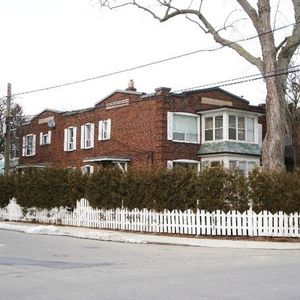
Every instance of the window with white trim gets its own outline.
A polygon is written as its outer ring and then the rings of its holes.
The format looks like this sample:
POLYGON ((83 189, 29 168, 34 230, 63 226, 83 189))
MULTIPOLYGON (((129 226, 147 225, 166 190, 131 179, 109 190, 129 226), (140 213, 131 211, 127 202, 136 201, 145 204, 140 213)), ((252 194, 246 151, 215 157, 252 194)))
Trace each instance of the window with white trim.
POLYGON ((64 151, 71 151, 76 150, 76 144, 77 128, 75 127, 69 127, 64 130, 64 151))
POLYGON ((46 145, 51 144, 51 131, 49 131, 45 133, 44 132, 40 132, 40 145, 46 145))
POLYGON ((109 140, 111 136, 111 119, 106 119, 108 120, 103 120, 99 121, 99 131, 98 138, 100 141, 103 140, 109 140))
POLYGON ((167 168, 170 169, 184 168, 193 169, 197 171, 200 171, 200 167, 201 163, 200 161, 185 159, 179 159, 177 160, 168 160, 167 163, 167 168))
POLYGON ((250 117, 246 117, 233 115, 229 115, 228 134, 228 136, 229 140, 244 141, 250 142, 254 142, 254 118, 250 117))
POLYGON ((257 162, 256 161, 238 160, 229 160, 229 168, 232 169, 237 169, 242 173, 240 174, 246 175, 250 172, 257 166, 257 162))
POLYGON ((223 115, 219 115, 217 116, 205 117, 205 134, 204 132, 205 137, 205 141, 212 141, 219 140, 223 140, 223 115))
POLYGON ((34 156, 36 152, 36 135, 34 134, 29 134, 23 137, 22 154, 24 156, 34 156))
POLYGON ((175 142, 200 143, 200 116, 189 113, 172 112, 168 112, 168 140, 177 141, 175 142))
POLYGON ((94 147, 94 124, 90 123, 88 123, 81 126, 81 148, 84 149, 88 149, 94 147))
POLYGON ((83 174, 92 174, 94 171, 94 166, 90 165, 85 165, 81 167, 81 170, 83 174))

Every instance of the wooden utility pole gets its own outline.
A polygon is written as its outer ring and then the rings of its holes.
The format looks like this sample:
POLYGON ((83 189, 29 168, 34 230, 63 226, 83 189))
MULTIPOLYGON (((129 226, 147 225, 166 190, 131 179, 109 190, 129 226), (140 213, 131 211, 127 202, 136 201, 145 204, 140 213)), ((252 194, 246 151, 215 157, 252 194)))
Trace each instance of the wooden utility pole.
POLYGON ((6 110, 5 129, 5 145, 4 160, 5 158, 4 165, 4 174, 7 175, 9 174, 10 162, 10 147, 11 127, 11 83, 8 83, 7 88, 7 103, 6 110))

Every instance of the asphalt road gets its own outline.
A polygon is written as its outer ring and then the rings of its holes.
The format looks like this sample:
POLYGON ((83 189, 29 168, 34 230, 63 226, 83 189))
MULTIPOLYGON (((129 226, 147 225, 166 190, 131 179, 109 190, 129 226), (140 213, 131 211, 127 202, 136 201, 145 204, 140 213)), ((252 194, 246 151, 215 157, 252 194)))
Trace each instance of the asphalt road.
POLYGON ((0 230, 0 299, 6 300, 29 299, 70 299, 74 300, 79 299, 300 299, 300 250, 257 250, 206 248, 137 244, 129 244, 97 241, 55 236, 32 235, 9 231, 0 230))

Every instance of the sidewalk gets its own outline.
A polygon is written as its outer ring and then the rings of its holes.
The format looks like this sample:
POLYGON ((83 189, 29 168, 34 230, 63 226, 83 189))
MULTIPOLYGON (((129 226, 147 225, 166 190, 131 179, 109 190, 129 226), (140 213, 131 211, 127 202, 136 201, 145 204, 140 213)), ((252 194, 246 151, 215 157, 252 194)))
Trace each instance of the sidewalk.
POLYGON ((30 234, 57 235, 105 241, 142 244, 155 244, 172 245, 185 246, 221 248, 253 249, 291 250, 294 249, 300 250, 300 242, 267 242, 259 241, 237 240, 227 240, 215 238, 216 239, 208 239, 193 237, 188 238, 184 237, 169 236, 149 234, 136 233, 117 231, 76 227, 45 225, 40 225, 28 223, 16 222, 0 222, 0 229, 10 230, 22 232, 30 234))

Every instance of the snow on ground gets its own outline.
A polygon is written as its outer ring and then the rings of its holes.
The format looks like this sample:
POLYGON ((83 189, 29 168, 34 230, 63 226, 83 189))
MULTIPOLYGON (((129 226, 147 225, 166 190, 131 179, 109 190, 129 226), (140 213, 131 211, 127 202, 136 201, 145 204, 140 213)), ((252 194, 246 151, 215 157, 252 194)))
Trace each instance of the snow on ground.
POLYGON ((24 225, 13 223, 8 223, 0 222, 0 229, 10 230, 32 234, 53 235, 70 236, 80 238, 101 240, 104 241, 109 241, 129 243, 136 243, 141 244, 146 242, 138 238, 132 238, 124 236, 117 232, 105 232, 93 229, 82 228, 74 227, 67 227, 67 228, 50 225, 38 225, 28 224, 24 225))

